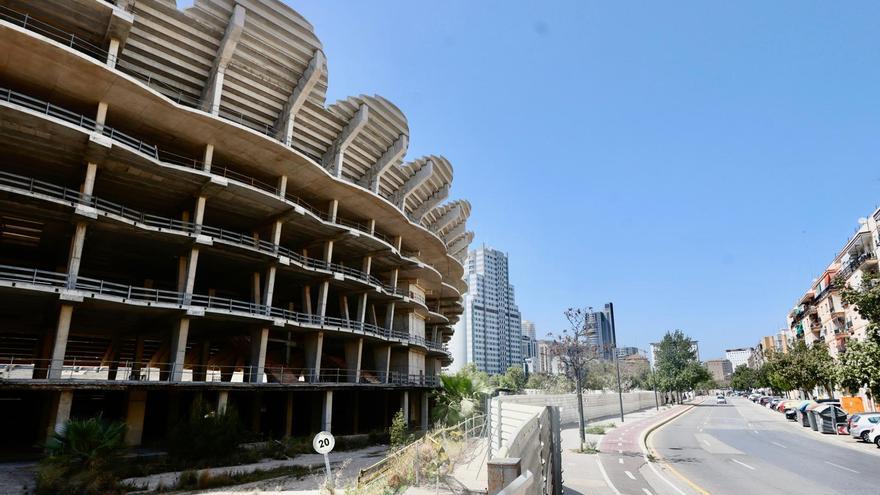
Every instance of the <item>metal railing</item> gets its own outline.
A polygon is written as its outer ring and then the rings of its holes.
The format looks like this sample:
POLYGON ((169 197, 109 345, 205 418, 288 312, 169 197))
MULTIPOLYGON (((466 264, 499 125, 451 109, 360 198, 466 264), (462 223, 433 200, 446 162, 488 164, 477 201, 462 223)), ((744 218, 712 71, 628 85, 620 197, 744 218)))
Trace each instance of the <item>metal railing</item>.
POLYGON ((421 337, 402 331, 389 329, 368 323, 355 321, 349 319, 296 312, 252 302, 158 289, 143 288, 79 276, 71 278, 68 274, 6 265, 0 265, 0 279, 17 284, 23 283, 39 286, 49 286, 60 289, 67 288, 83 291, 90 294, 118 298, 123 302, 130 301, 153 304, 164 304, 181 308, 185 306, 193 306, 245 316, 281 319, 288 323, 300 325, 309 325, 324 328, 329 326, 375 336, 388 340, 393 339, 427 348, 427 341, 421 337))
POLYGON ((411 375, 404 371, 394 371, 395 376, 412 376, 408 380, 386 381, 386 371, 361 370, 338 368, 301 368, 276 365, 267 365, 261 368, 255 365, 186 364, 145 360, 107 360, 99 356, 68 356, 63 359, 45 359, 28 356, 0 355, 0 380, 27 380, 51 378, 57 380, 165 382, 166 381, 189 382, 219 382, 294 385, 345 383, 372 385, 414 385, 431 386, 435 380, 420 380, 420 375, 411 375), (179 377, 176 381, 171 378, 176 365, 179 377))
POLYGON ((109 52, 87 41, 73 33, 67 32, 40 20, 34 18, 27 13, 22 13, 8 8, 4 6, 0 6, 0 20, 5 21, 41 35, 67 46, 101 62, 105 62, 113 58, 109 57, 109 52))

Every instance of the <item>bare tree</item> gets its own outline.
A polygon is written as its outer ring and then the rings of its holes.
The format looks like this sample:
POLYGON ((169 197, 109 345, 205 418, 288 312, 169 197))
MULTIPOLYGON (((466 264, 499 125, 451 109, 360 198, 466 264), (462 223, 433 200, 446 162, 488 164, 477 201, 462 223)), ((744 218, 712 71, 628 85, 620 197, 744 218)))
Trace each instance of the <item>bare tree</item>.
POLYGON ((583 309, 569 308, 564 313, 569 323, 569 328, 562 331, 560 335, 551 335, 553 342, 550 347, 551 355, 559 359, 562 368, 566 375, 575 382, 578 409, 580 447, 582 451, 585 443, 585 423, 582 393, 584 380, 589 363, 598 359, 598 349, 592 338, 595 332, 587 318, 588 314, 592 312, 592 308, 583 309))

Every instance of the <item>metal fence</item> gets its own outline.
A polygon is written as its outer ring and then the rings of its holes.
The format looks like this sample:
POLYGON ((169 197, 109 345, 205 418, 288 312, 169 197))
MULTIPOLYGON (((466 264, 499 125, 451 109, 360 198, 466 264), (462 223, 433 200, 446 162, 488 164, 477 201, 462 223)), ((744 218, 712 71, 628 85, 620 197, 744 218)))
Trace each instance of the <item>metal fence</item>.
MULTIPOLYGON (((312 326, 322 328, 332 327, 380 337, 384 339, 394 339, 414 345, 428 348, 429 341, 417 335, 412 335, 405 331, 389 329, 368 323, 341 318, 302 313, 246 301, 158 289, 144 288, 80 276, 72 277, 63 273, 0 264, 0 280, 11 282, 17 286, 22 283, 37 287, 48 286, 60 289, 67 288, 82 291, 93 297, 99 295, 118 299, 122 302, 133 302, 164 305, 183 309, 188 305, 247 317, 276 318, 291 324, 312 326)), ((445 352, 445 348, 440 343, 432 342, 430 348, 445 352)))

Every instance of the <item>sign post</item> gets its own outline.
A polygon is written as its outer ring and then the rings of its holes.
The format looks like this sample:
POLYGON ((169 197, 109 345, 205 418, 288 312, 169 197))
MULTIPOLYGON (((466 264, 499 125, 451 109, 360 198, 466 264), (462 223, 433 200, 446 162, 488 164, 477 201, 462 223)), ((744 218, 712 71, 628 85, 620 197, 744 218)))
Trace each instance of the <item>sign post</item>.
POLYGON ((331 433, 327 431, 321 431, 313 438, 313 447, 316 452, 324 456, 327 481, 328 486, 332 489, 333 487, 333 483, 329 459, 329 454, 333 449, 335 445, 335 439, 331 433))

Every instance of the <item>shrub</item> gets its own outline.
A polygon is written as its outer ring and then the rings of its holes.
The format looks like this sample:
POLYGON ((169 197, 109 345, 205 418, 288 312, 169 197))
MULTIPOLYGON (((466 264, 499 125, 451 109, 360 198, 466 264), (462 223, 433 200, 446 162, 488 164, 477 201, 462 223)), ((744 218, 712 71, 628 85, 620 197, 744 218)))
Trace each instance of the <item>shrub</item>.
POLYGON ((204 402, 197 400, 193 405, 188 419, 174 426, 171 430, 167 440, 169 456, 175 461, 187 463, 198 461, 208 461, 229 458, 236 452, 243 437, 242 430, 237 412, 230 405, 223 414, 218 414, 210 410, 204 402))
POLYGON ((600 435, 604 435, 606 430, 604 426, 598 425, 593 425, 585 428, 585 433, 588 434, 600 435))
POLYGON ((393 416, 392 424, 389 430, 390 443, 393 448, 400 447, 409 442, 408 425, 402 409, 400 410, 393 416))
POLYGON ((37 475, 37 494, 113 494, 121 492, 114 469, 126 448, 124 443, 125 425, 119 422, 106 422, 100 416, 83 420, 69 420, 62 432, 53 434, 46 446, 48 456, 41 462, 37 475))

